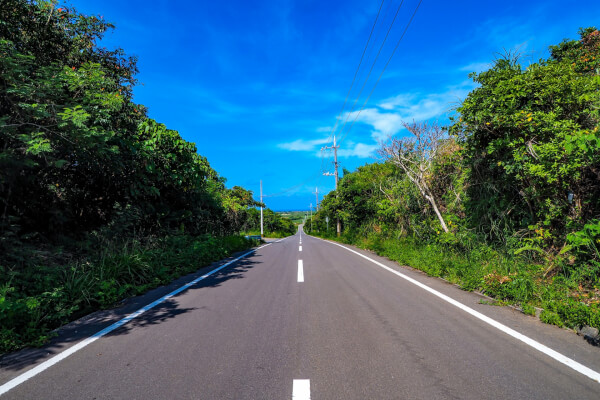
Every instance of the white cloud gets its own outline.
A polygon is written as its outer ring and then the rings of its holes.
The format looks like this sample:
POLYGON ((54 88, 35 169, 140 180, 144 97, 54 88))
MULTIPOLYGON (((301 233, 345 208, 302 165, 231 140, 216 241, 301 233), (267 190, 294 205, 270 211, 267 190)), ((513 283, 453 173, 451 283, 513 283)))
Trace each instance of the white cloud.
POLYGON ((299 139, 292 142, 278 144, 278 147, 288 150, 293 151, 314 151, 317 146, 324 144, 328 142, 328 138, 323 138, 321 139, 309 140, 299 139))
POLYGON ((378 106, 386 110, 392 110, 398 107, 403 107, 410 106, 416 96, 413 94, 401 94, 394 97, 383 100, 378 106))
MULTIPOLYGON (((402 93, 390 98, 384 99, 373 107, 362 110, 360 114, 356 111, 344 114, 341 119, 340 125, 347 121, 342 138, 343 145, 338 151, 338 157, 353 157, 366 158, 373 157, 380 143, 397 134, 403 129, 403 122, 425 121, 437 118, 443 118, 453 110, 467 95, 476 85, 470 81, 464 81, 458 85, 450 87, 443 93, 432 93, 423 95, 419 93, 402 93), (370 142, 355 143, 345 139, 349 128, 356 117, 356 122, 370 127, 370 142)), ((300 139, 291 142, 279 144, 278 147, 292 151, 310 151, 320 158, 319 146, 330 142, 326 138, 310 140, 300 139)), ((331 127, 321 127, 316 130, 322 133, 331 131, 331 127)))
POLYGON ((368 109, 364 109, 359 115, 357 111, 348 115, 348 128, 355 118, 357 122, 361 122, 373 127, 371 134, 372 138, 376 140, 383 140, 391 136, 395 135, 398 131, 402 129, 402 116, 393 112, 381 112, 375 108, 368 109))
POLYGON ((422 96, 418 94, 402 94, 384 100, 377 106, 383 109, 393 112, 400 116, 401 120, 406 121, 423 121, 441 117, 451 112, 454 107, 460 103, 475 86, 471 81, 465 81, 459 85, 448 88, 447 92, 439 93, 433 93, 422 96))
POLYGON ((374 107, 365 109, 360 113, 356 112, 345 115, 343 119, 348 121, 347 124, 352 124, 355 118, 357 123, 362 123, 372 127, 370 132, 372 139, 378 142, 386 140, 400 132, 403 128, 403 122, 420 121, 425 121, 435 118, 440 118, 450 113, 454 107, 460 103, 474 86, 470 81, 466 81, 457 86, 448 88, 447 92, 422 95, 415 93, 404 93, 383 100, 374 107))
MULTIPOLYGON (((452 112, 476 85, 470 81, 464 81, 458 85, 449 87, 442 93, 432 93, 424 95, 417 93, 402 93, 390 98, 384 99, 373 107, 365 109, 360 112, 347 113, 342 120, 347 120, 349 125, 356 117, 356 122, 370 126, 371 138, 376 142, 384 141, 400 132, 403 128, 403 122, 420 121, 443 118, 452 112)), ((378 146, 377 144, 357 144, 346 151, 343 155, 364 157, 371 156, 373 152, 378 146)), ((350 125, 345 131, 347 133, 350 125)))
POLYGON ((353 143, 338 150, 338 157, 351 157, 366 158, 373 157, 375 150, 380 146, 377 144, 353 143))

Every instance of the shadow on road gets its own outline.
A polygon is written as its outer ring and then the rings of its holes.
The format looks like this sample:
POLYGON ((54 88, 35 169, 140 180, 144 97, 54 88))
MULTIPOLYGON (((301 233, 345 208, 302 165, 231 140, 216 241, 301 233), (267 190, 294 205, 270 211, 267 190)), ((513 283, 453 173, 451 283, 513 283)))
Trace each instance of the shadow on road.
MULTIPOLYGON (((180 296, 193 291, 205 288, 213 288, 221 286, 225 282, 232 279, 240 279, 244 278, 244 273, 260 263, 248 258, 239 261, 203 279, 187 289, 168 299, 130 321, 128 323, 106 335, 107 336, 115 336, 127 334, 137 328, 142 328, 158 324, 174 318, 179 315, 199 309, 198 307, 188 308, 182 308, 175 299, 180 296)), ((252 257, 260 257, 256 255, 252 257)))
POLYGON ((247 258, 237 261, 236 263, 221 270, 204 279, 192 286, 189 290, 211 287, 219 287, 225 282, 232 279, 240 279, 244 278, 244 273, 253 268, 261 262, 256 260, 262 256, 256 254, 251 256, 251 258, 247 258))
MULTIPOLYGON (((219 262, 203 268, 196 272, 177 279, 167 285, 152 290, 142 295, 126 299, 118 307, 108 310, 100 310, 62 327, 56 331, 57 336, 41 348, 27 348, 17 352, 0 356, 0 384, 4 383, 16 376, 14 372, 21 372, 65 350, 75 343, 89 337, 143 307, 157 300, 189 282, 207 273, 225 263, 219 262)), ((176 299, 185 293, 206 288, 217 288, 232 279, 241 279, 245 277, 244 273, 262 263, 257 259, 261 256, 254 254, 248 257, 238 261, 207 277, 180 293, 158 304, 154 307, 115 330, 105 336, 112 336, 125 335, 137 328, 144 328, 162 323, 199 308, 181 308, 176 299)))

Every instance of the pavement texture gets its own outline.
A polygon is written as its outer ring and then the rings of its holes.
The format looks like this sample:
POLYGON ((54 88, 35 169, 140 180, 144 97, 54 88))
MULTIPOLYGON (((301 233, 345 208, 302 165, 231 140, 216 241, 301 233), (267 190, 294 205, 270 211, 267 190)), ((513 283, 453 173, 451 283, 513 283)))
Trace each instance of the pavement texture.
MULTIPOLYGON (((599 399, 600 384, 395 275, 335 244, 299 233, 295 236, 273 242, 169 299, 0 396, 6 399, 291 399, 294 379, 310 379, 310 399, 599 399), (302 260, 304 282, 298 282, 298 260, 302 260)), ((513 309, 480 304, 482 297, 372 254, 352 248, 427 285, 578 362, 600 372, 600 348, 591 346, 572 332, 544 324, 513 309)), ((0 358, 0 386, 126 315, 219 265, 215 265, 129 301, 119 308, 98 313, 64 327, 54 341, 42 349, 26 350, 0 358)))

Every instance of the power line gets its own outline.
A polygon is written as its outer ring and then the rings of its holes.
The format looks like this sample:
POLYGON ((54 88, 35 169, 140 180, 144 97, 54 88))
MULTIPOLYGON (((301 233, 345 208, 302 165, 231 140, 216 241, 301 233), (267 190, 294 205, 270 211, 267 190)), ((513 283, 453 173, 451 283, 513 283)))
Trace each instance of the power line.
POLYGON ((419 0, 419 2, 401 36, 397 42, 396 45, 373 87, 369 95, 356 115, 350 126, 346 132, 342 137, 338 143, 342 142, 349 133, 361 112, 363 111, 367 103, 371 97, 380 80, 399 46, 400 43, 405 35, 413 20, 423 0, 419 0))
MULTIPOLYGON (((391 54, 383 68, 368 96, 346 132, 344 130, 351 115, 366 85, 375 66, 403 4, 404 0, 400 2, 393 19, 387 31, 383 41, 374 60, 362 86, 354 102, 351 110, 348 114, 340 131, 343 135, 341 139, 336 143, 335 129, 338 124, 339 118, 345 107, 348 98, 357 76, 378 19, 380 14, 381 9, 385 0, 382 0, 377 15, 357 69, 354 76, 349 90, 339 115, 337 116, 335 124, 330 133, 329 141, 333 134, 333 146, 326 146, 321 149, 321 170, 323 171, 324 154, 323 151, 327 149, 333 149, 335 158, 334 164, 335 168, 335 174, 327 173, 323 175, 335 175, 336 181, 336 196, 338 185, 338 172, 337 151, 341 142, 349 133, 360 114, 364 109, 387 68, 412 22, 423 0, 420 0, 416 7, 401 36, 397 42, 391 54)), ((341 224, 338 216, 336 230, 339 237, 341 231, 341 224)))
POLYGON ((366 85, 381 53, 383 49, 385 44, 401 8, 403 4, 404 0, 402 0, 399 5, 397 9, 393 19, 380 46, 377 54, 374 59, 370 69, 360 90, 358 94, 355 99, 351 109, 346 118, 340 130, 342 133, 346 125, 350 116, 354 110, 358 101, 359 100, 366 85))
MULTIPOLYGON (((383 16, 380 22, 380 24, 387 25, 386 22, 388 20, 388 16, 392 7, 394 1, 390 1, 385 8, 385 11, 383 12, 383 16)), ((376 32, 373 42, 377 43, 379 42, 380 34, 382 33, 380 28, 380 30, 376 32)), ((370 50, 368 52, 367 56, 367 60, 371 59, 375 46, 371 46, 370 50)))
MULTIPOLYGON (((376 17, 373 24, 367 41, 364 48, 358 65, 354 75, 349 89, 347 93, 343 104, 328 138, 328 143, 334 137, 335 139, 335 131, 338 126, 341 116, 344 110, 353 87, 363 62, 365 55, 378 22, 381 12, 385 0, 381 1, 376 17)), ((373 62, 365 80, 353 104, 350 112, 340 129, 342 132, 347 123, 350 115, 354 109, 368 81, 370 76, 392 28, 404 1, 402 0, 387 31, 384 39, 373 62)), ((325 170, 325 163, 329 164, 331 159, 333 146, 321 148, 321 171, 328 174, 325 170), (324 152, 326 150, 330 150, 327 158, 327 162, 325 161, 324 152)), ((385 14, 387 14, 392 3, 388 3, 385 14)), ((337 156, 334 164, 337 171, 337 156)))
POLYGON ((334 125, 329 135, 328 142, 330 141, 333 134, 337 126, 339 119, 342 114, 350 94, 363 61, 364 57, 369 45, 371 38, 380 15, 381 10, 385 1, 386 0, 382 0, 379 7, 378 12, 372 27, 367 41, 364 48, 358 65, 353 78, 350 86, 341 109, 337 117, 334 125))

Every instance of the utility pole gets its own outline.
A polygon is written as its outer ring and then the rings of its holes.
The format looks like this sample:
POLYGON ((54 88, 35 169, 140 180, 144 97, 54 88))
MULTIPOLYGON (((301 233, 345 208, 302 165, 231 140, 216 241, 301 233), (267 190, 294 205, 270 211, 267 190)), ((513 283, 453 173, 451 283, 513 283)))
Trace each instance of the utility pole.
POLYGON ((263 205, 262 207, 263 199, 263 193, 262 180, 260 180, 260 200, 261 204, 260 215, 260 227, 261 237, 262 239, 264 235, 263 226, 263 205))
MULTIPOLYGON (((336 138, 334 134, 333 141, 333 146, 326 146, 322 148, 322 150, 329 149, 331 149, 330 148, 334 150, 334 163, 335 171, 333 175, 335 176, 335 181, 336 197, 338 197, 337 188, 338 190, 338 179, 339 181, 338 169, 337 150, 339 147, 339 145, 336 145, 336 138)), ((338 216, 337 219, 337 236, 340 236, 341 232, 341 226, 340 221, 338 216)), ((332 174, 328 172, 327 172, 323 174, 330 177, 332 174)))
POLYGON ((318 213, 319 205, 318 207, 319 202, 318 197, 318 187, 316 187, 316 191, 312 193, 316 195, 316 210, 318 213))

